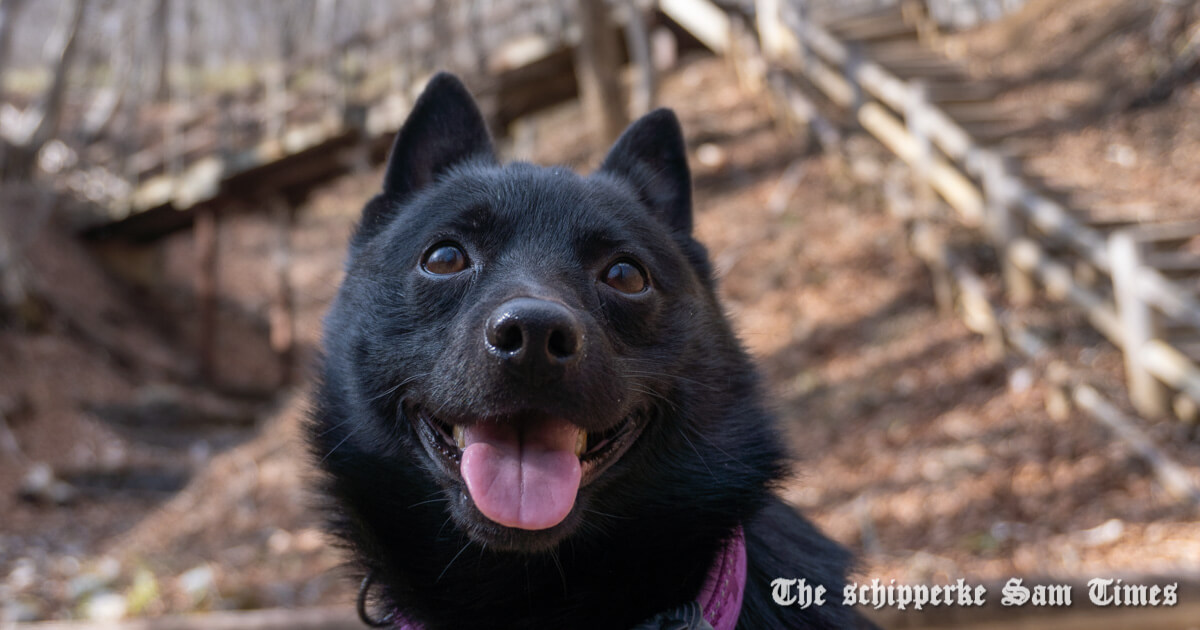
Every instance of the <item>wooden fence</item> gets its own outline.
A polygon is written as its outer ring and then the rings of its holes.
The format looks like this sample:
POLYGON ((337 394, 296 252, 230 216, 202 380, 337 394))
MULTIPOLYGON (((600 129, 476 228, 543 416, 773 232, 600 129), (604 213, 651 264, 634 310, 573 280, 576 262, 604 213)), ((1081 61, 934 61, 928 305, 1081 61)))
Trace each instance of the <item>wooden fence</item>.
MULTIPOLYGON (((903 79, 868 57, 862 46, 842 40, 803 14, 797 3, 780 0, 757 0, 752 16, 702 0, 662 0, 661 9, 717 52, 742 55, 741 65, 759 73, 794 116, 813 126, 814 135, 824 143, 836 140, 837 130, 806 95, 813 88, 856 124, 871 134, 911 168, 918 200, 922 189, 932 191, 954 210, 959 224, 981 231, 995 248, 1002 267, 1008 303, 1028 303, 1038 286, 1051 298, 1067 301, 1080 309, 1095 328, 1123 352, 1130 397, 1138 412, 1153 419, 1172 413, 1189 422, 1196 423, 1200 394, 1200 302, 1196 295, 1200 257, 1183 247, 1200 235, 1200 223, 1112 225, 1091 222, 1034 187, 1021 176, 1018 160, 1000 148, 980 143, 938 104, 948 86, 903 79)), ((952 269, 945 268, 937 282, 955 286, 952 269)))

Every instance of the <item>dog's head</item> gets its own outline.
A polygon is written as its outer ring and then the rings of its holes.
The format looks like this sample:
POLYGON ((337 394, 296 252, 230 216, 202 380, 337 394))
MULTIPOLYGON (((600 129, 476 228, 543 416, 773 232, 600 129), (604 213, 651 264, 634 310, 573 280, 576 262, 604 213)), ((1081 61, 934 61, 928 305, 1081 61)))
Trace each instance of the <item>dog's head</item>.
MULTIPOLYGON (((715 299, 706 253, 692 237, 691 184, 680 126, 670 110, 656 110, 634 123, 618 140, 599 169, 587 178, 565 169, 498 163, 485 124, 470 95, 456 78, 443 74, 433 77, 395 141, 381 193, 368 203, 352 243, 345 281, 326 323, 323 407, 330 416, 316 425, 316 450, 360 521, 386 528, 428 509, 427 523, 446 525, 445 516, 470 539, 498 550, 536 551, 549 548, 581 529, 589 513, 620 517, 687 508, 694 476, 709 476, 720 460, 721 420, 754 386, 743 360, 715 299)), ((774 471, 733 472, 729 490, 716 481, 705 487, 706 498, 744 486, 745 476, 769 477, 774 471)))

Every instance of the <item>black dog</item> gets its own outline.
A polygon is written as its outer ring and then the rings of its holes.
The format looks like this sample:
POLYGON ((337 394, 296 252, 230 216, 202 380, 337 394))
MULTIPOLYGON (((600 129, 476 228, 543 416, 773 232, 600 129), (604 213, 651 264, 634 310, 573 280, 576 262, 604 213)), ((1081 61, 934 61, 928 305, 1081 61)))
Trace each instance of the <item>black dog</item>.
POLYGON ((690 178, 680 126, 670 110, 657 110, 633 124, 618 141, 599 170, 585 179, 566 169, 497 163, 485 124, 471 97, 456 78, 442 73, 430 82, 395 141, 381 193, 367 204, 350 248, 345 281, 326 321, 321 381, 310 431, 311 447, 322 468, 335 532, 349 544, 383 601, 376 615, 408 628, 628 628, 649 619, 686 618, 715 567, 734 557, 721 586, 741 598, 738 570, 746 577, 740 615, 723 620, 740 628, 851 628, 861 621, 839 603, 850 556, 770 492, 787 470, 781 440, 763 407, 756 373, 722 314, 705 249, 693 239, 690 178), (829 590, 824 607, 778 606, 772 599, 772 579, 804 578, 829 590))

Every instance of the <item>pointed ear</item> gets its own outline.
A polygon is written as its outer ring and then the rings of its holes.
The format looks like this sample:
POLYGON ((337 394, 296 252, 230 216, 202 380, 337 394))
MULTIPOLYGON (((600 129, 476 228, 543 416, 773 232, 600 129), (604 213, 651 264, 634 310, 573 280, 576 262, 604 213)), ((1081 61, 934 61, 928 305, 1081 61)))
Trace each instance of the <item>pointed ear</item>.
POLYGON ((473 159, 495 162, 495 153, 483 117, 466 87, 452 74, 442 72, 435 75, 427 84, 393 143, 384 178, 382 194, 366 206, 356 241, 365 240, 379 230, 406 199, 433 183, 438 176, 457 164, 473 159))
POLYGON ((622 134, 608 154, 599 170, 624 180, 631 184, 653 215, 674 231, 690 235, 692 228, 691 184, 685 145, 679 121, 671 110, 660 107, 636 121, 622 134))
POLYGON ((440 72, 429 81, 398 134, 392 148, 383 185, 384 194, 394 197, 406 197, 431 184, 437 176, 454 165, 472 158, 483 158, 494 161, 494 150, 483 118, 471 95, 458 78, 451 74, 440 72))

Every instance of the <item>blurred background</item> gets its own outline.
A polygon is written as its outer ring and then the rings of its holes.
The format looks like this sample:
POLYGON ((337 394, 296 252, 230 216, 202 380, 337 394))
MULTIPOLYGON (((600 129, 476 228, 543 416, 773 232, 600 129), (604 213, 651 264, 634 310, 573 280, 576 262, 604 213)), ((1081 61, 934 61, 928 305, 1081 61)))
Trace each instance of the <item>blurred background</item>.
POLYGON ((476 94, 505 158, 592 169, 627 121, 658 105, 676 108, 687 135, 696 192, 696 234, 711 250, 727 310, 763 370, 798 463, 784 495, 860 556, 860 577, 937 585, 962 578, 989 585, 992 601, 1009 577, 1081 585, 1096 577, 1181 586, 1176 608, 1092 609, 1079 585, 1073 612, 990 607, 879 614, 888 627, 1003 627, 1044 628, 1197 628, 1200 575, 1200 368, 1200 4, 1194 0, 703 0, 445 1, 0 0, 0 625, 60 619, 62 627, 241 628, 356 627, 342 554, 322 535, 306 489, 311 470, 299 438, 321 318, 339 283, 346 241, 364 201, 378 189, 389 143, 426 79, 439 68, 457 72, 476 94))

